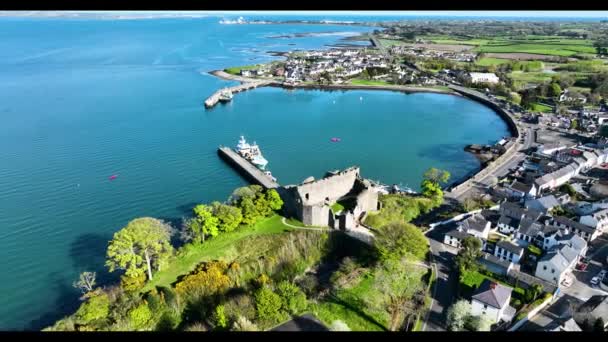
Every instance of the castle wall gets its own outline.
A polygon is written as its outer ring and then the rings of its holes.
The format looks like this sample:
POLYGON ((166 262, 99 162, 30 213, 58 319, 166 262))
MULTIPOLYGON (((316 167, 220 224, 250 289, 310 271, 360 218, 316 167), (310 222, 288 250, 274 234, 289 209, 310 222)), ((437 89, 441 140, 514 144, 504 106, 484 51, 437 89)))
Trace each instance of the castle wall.
POLYGON ((327 178, 320 179, 310 183, 304 184, 298 186, 298 192, 304 204, 311 204, 322 203, 328 198, 330 202, 335 201, 347 194, 352 189, 359 174, 359 167, 355 167, 343 171, 327 178))

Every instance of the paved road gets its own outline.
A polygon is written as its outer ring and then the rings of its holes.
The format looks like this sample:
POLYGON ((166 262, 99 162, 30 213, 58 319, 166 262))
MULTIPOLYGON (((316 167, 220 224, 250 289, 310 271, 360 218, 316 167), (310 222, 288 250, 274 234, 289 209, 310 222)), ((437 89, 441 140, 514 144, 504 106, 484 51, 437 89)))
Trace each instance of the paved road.
POLYGON ((425 320, 422 329, 424 331, 446 331, 445 325, 447 310, 455 299, 458 285, 458 276, 454 270, 454 258, 456 253, 456 249, 446 245, 441 242, 445 233, 455 227, 454 225, 440 226, 427 233, 429 239, 431 252, 433 257, 436 274, 436 280, 432 290, 432 302, 431 309, 425 320))

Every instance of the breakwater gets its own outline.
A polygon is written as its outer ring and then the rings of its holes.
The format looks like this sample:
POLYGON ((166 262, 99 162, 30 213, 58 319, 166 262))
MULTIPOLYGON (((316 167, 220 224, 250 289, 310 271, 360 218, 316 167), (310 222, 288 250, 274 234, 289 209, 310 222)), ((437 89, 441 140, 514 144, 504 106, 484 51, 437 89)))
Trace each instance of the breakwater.
POLYGON ((235 167, 239 173, 240 173, 248 179, 262 186, 267 189, 278 188, 279 184, 271 179, 263 172, 254 166, 248 161, 231 149, 227 147, 219 147, 218 150, 218 154, 226 161, 231 165, 235 167))

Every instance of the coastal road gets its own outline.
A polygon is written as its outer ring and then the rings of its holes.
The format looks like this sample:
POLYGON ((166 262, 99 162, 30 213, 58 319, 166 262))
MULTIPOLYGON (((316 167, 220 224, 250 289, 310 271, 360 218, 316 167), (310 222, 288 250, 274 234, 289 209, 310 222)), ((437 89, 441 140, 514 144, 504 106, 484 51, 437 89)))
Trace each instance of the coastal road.
POLYGON ((455 248, 446 245, 441 242, 446 232, 456 227, 452 224, 437 227, 425 233, 429 239, 433 263, 436 273, 435 283, 431 291, 432 297, 432 301, 431 308, 427 315, 423 324, 422 331, 445 331, 447 327, 445 326, 447 310, 456 298, 458 283, 458 276, 455 271, 454 261, 457 250, 455 248))

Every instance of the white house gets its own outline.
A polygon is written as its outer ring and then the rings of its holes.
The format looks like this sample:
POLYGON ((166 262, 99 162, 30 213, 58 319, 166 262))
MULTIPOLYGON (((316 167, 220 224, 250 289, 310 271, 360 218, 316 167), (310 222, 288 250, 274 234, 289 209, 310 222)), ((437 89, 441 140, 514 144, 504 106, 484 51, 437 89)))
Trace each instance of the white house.
POLYGON ((498 230, 502 233, 507 235, 511 234, 517 230, 519 226, 520 222, 520 220, 503 214, 504 215, 501 215, 497 223, 498 230))
POLYGON ((456 248, 460 248, 460 245, 462 240, 470 235, 464 232, 454 229, 454 230, 447 232, 444 236, 444 243, 451 246, 456 248))
POLYGON ((525 184, 515 180, 512 184, 507 187, 507 191, 511 197, 517 198, 518 200, 523 198, 530 199, 536 197, 538 188, 535 184, 525 184))
POLYGON ((585 225, 591 227, 595 228, 595 234, 592 235, 588 241, 590 241, 594 239, 606 230, 606 227, 608 227, 608 209, 603 209, 589 215, 581 216, 579 220, 580 223, 585 225))
POLYGON ((486 220, 483 216, 479 214, 475 214, 464 220, 459 223, 459 230, 468 234, 479 238, 483 240, 487 240, 491 225, 491 222, 486 220))
POLYGON ((500 79, 493 73, 484 73, 472 72, 468 74, 468 80, 472 83, 489 83, 494 84, 499 83, 500 79))
MULTIPOLYGON (((602 230, 596 228, 596 226, 592 226, 578 222, 572 220, 566 217, 561 216, 553 217, 552 224, 558 227, 567 229, 571 232, 579 236, 583 239, 588 242, 592 241, 602 234, 602 230)), ((593 222, 588 219, 585 219, 585 222, 593 222)), ((582 217, 587 217, 586 215, 582 217)))
POLYGON ((524 250, 525 249, 511 242, 504 240, 500 240, 502 241, 497 242, 496 247, 494 251, 494 255, 499 258, 516 264, 520 262, 519 261, 523 256, 524 250))
POLYGON ((544 226, 534 220, 527 218, 521 219, 521 221, 518 229, 516 233, 516 237, 519 245, 526 246, 532 243, 544 226))
MULTIPOLYGON (((568 273, 570 273, 584 252, 576 248, 578 246, 572 246, 567 244, 554 246, 542 257, 538 261, 536 269, 535 276, 559 286, 562 282, 568 273)), ((586 245, 584 249, 586 251, 586 245)))
POLYGON ((515 308, 508 306, 511 298, 512 288, 496 283, 490 281, 486 279, 477 290, 472 297, 471 302, 472 309, 471 314, 475 316, 488 315, 496 324, 500 321, 510 322, 515 314, 515 308))
POLYGON ((559 102, 563 102, 565 101, 572 102, 577 101, 584 104, 587 100, 585 96, 578 94, 572 95, 574 94, 570 93, 568 89, 566 89, 560 94, 559 101, 559 102))

